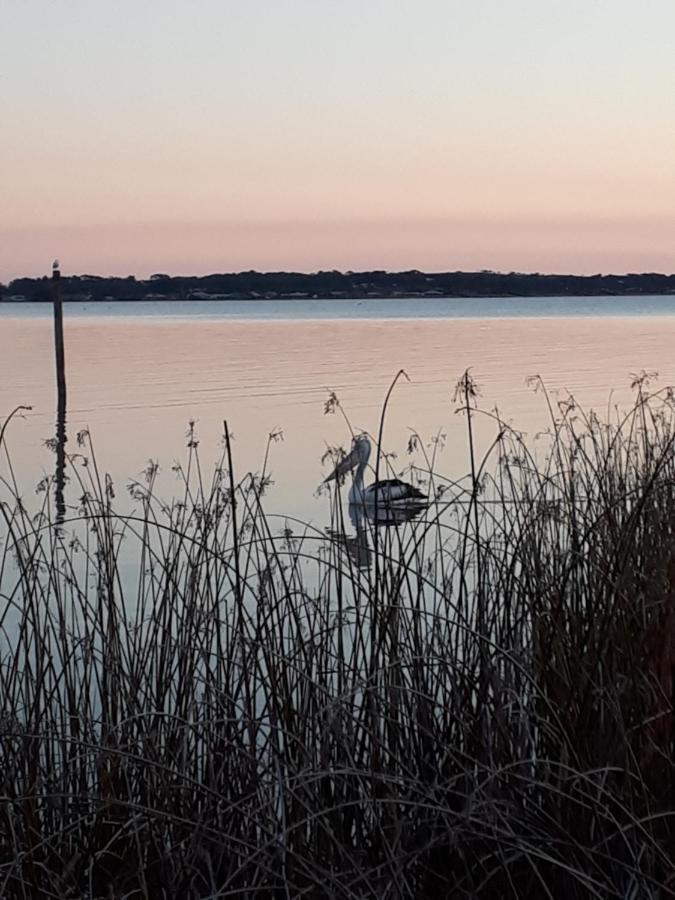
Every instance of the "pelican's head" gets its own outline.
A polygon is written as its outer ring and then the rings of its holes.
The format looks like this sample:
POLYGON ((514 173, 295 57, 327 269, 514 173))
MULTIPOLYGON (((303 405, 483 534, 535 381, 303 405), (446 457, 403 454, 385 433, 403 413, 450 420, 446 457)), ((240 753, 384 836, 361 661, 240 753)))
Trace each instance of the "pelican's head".
POLYGON ((324 479, 324 483, 339 478, 360 465, 365 466, 369 458, 371 450, 371 444, 367 434, 360 434, 353 438, 351 451, 336 467, 332 473, 324 479))

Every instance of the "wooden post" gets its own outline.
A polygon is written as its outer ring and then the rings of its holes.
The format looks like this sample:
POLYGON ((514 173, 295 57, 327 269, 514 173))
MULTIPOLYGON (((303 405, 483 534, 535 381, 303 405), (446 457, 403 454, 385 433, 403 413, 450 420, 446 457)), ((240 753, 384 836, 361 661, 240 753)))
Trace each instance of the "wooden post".
POLYGON ((56 373, 57 391, 56 439, 55 498, 56 506, 56 524, 61 525, 65 517, 65 502, 64 498, 65 478, 66 410, 66 388, 62 301, 59 264, 57 259, 53 264, 52 274, 56 373))
POLYGON ((65 358, 64 348, 62 303, 59 262, 55 260, 53 264, 52 274, 53 296, 55 353, 57 384, 57 399, 58 409, 63 409, 65 415, 66 399, 65 358))

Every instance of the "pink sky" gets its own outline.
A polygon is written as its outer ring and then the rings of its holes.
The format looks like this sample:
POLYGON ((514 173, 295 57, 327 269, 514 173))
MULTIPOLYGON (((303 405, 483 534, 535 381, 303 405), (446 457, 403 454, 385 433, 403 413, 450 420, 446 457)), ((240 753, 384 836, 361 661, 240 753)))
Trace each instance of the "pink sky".
POLYGON ((329 3, 306 0, 252 0, 238 7, 215 0, 120 1, 110 8, 83 0, 49 4, 27 0, 2 9, 0 94, 4 123, 0 154, 0 280, 46 272, 57 255, 66 271, 147 275, 157 271, 193 273, 245 269, 389 268, 530 270, 564 272, 675 270, 675 166, 672 161, 675 67, 670 38, 675 31, 675 5, 669 0, 650 0, 649 15, 626 0, 587 2, 416 0, 329 3))
POLYGON ((195 225, 155 225, 69 226, 0 231, 3 252, 12 262, 12 275, 46 273, 57 254, 65 271, 77 273, 136 275, 144 277, 156 272, 192 274, 244 270, 391 269, 417 268, 432 271, 495 269, 500 271, 581 272, 672 271, 675 242, 675 220, 550 222, 489 222, 463 219, 456 221, 423 221, 331 223, 319 222, 258 224, 242 223, 195 225))

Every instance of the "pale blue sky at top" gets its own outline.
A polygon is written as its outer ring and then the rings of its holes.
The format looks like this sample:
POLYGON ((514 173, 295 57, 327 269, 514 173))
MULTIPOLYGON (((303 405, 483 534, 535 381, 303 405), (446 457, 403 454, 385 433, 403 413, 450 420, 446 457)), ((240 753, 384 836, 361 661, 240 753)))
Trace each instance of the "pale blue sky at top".
POLYGON ((235 268, 504 268, 568 271, 675 269, 675 166, 672 162, 675 124, 675 3, 664 0, 565 0, 339 0, 191 0, 0 0, 0 208, 0 279, 43 270, 55 244, 75 269, 128 272, 225 270, 235 268))

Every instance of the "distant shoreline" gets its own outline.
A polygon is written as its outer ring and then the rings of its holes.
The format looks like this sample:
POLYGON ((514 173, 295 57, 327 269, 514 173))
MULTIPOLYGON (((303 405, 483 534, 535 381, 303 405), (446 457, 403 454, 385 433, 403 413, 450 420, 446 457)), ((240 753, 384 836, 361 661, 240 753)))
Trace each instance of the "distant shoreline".
MULTIPOLYGON (((477 295, 457 294, 435 295, 431 296, 423 294, 356 295, 345 298, 338 298, 322 295, 302 296, 251 297, 221 298, 217 296, 194 298, 166 297, 146 297, 90 299, 78 297, 63 296, 63 304, 78 304, 91 303, 95 305, 110 303, 144 303, 151 302, 171 304, 190 302, 219 302, 224 304, 244 302, 271 303, 280 301, 287 302, 328 301, 338 303, 343 302, 389 300, 395 299, 406 300, 485 300, 496 299, 503 300, 567 298, 572 299, 608 299, 630 297, 671 296, 675 297, 675 290, 659 292, 655 291, 594 294, 583 293, 575 294, 560 294, 548 293, 544 295, 522 294, 483 294, 477 295)), ((0 304, 23 305, 31 303, 48 304, 52 302, 52 298, 31 299, 20 299, 11 297, 0 297, 0 304)))
MULTIPOLYGON (((88 275, 63 277, 60 282, 63 301, 98 302, 186 301, 197 300, 217 301, 332 300, 423 299, 467 299, 557 297, 609 297, 675 295, 675 274, 650 273, 618 275, 548 275, 537 273, 460 272, 428 273, 413 270, 404 272, 345 272, 331 271, 314 273, 246 272, 200 276, 172 276, 159 274, 140 280, 133 277, 107 277, 88 275)), ((53 298, 51 278, 45 276, 41 278, 19 278, 0 288, 0 302, 32 302, 49 301, 53 298)))

